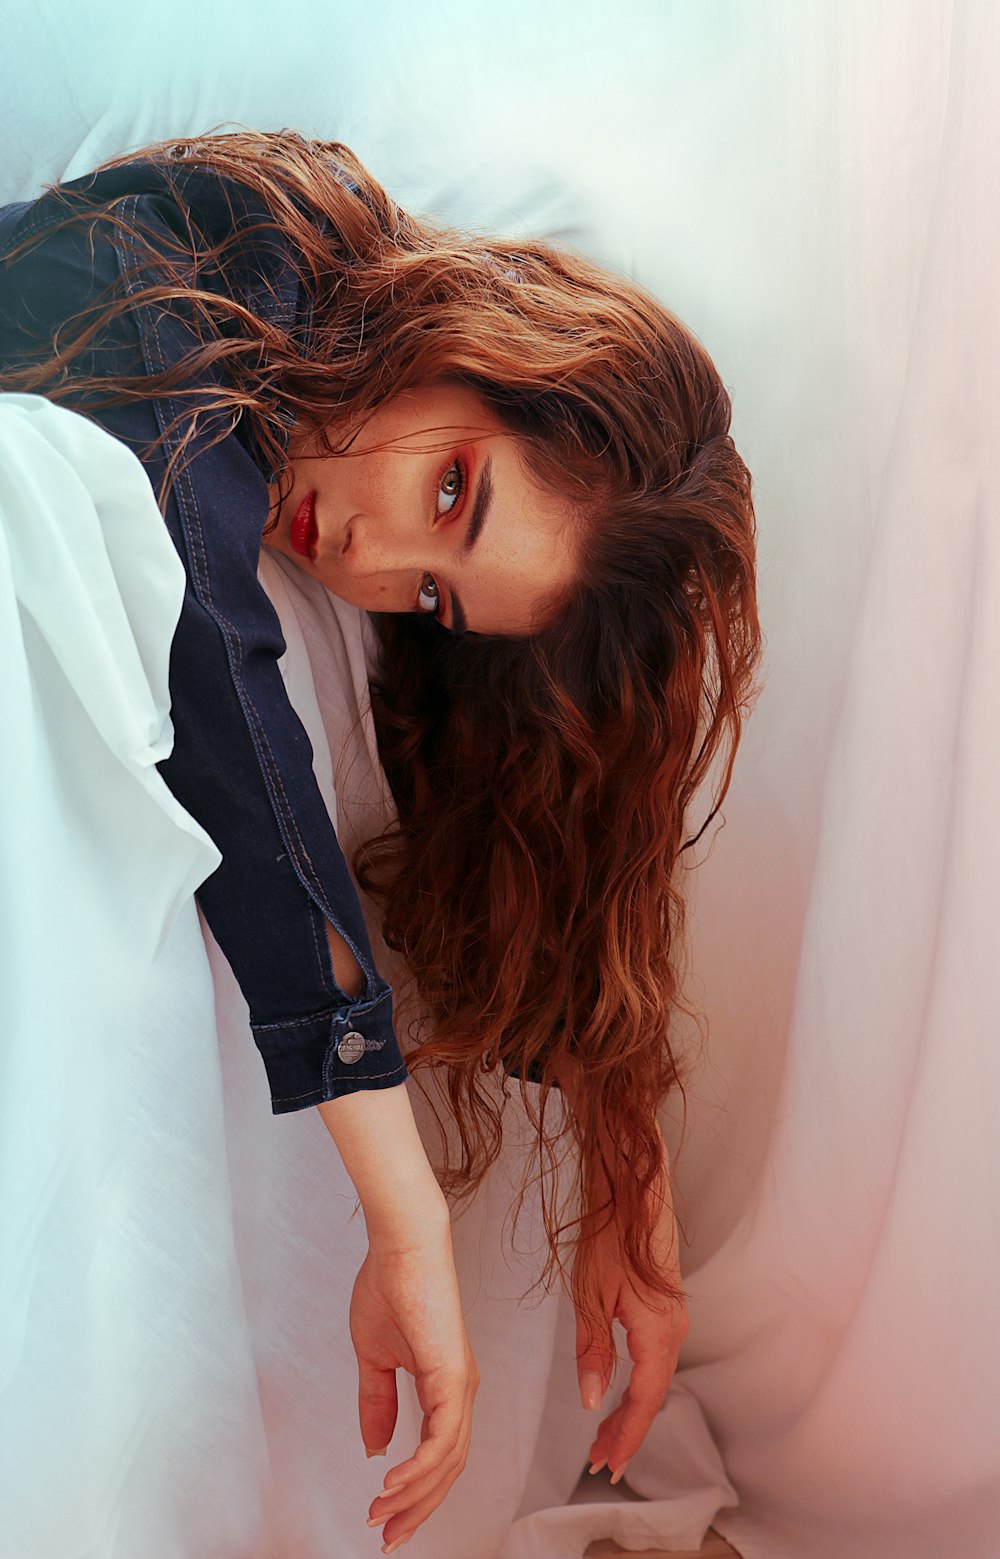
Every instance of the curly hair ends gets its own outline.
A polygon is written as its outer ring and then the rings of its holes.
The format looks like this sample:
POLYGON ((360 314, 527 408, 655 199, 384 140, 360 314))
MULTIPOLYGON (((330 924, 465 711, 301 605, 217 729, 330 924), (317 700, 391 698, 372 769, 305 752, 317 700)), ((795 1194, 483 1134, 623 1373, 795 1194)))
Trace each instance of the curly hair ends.
MULTIPOLYGON (((176 257, 156 257, 158 285, 102 299, 63 330, 42 358, 4 375, 5 386, 68 400, 83 412, 126 398, 170 393, 180 407, 181 460, 241 424, 281 492, 290 423, 340 455, 385 400, 410 387, 453 381, 475 391, 514 436, 533 476, 574 504, 583 541, 580 579, 534 635, 519 639, 450 635, 425 618, 378 618, 381 657, 372 697, 380 748, 399 822, 358 852, 358 878, 382 903, 386 942, 403 955, 432 1029, 407 1054, 411 1072, 433 1067, 458 1130, 461 1157, 438 1171, 453 1199, 471 1193, 499 1152, 503 1118, 482 1088, 483 1070, 520 1071, 523 1101, 537 1131, 543 1213, 551 1256, 542 1281, 565 1276, 563 1234, 577 1253, 571 1283, 595 1330, 603 1329, 591 1283, 594 1233, 612 1219, 637 1277, 666 1297, 670 1286, 653 1257, 654 1200, 662 1159, 656 1111, 681 1076, 672 1020, 686 1009, 680 990, 683 919, 679 864, 694 800, 714 778, 713 816, 726 793, 759 655, 751 479, 729 435, 731 404, 712 361, 694 336, 648 293, 576 255, 541 242, 504 243, 447 229, 403 213, 345 146, 243 132, 194 140, 180 163, 159 146, 117 161, 154 160, 182 192, 191 167, 225 174, 262 198, 271 219, 208 241, 192 217, 177 235, 176 257), (183 312, 199 343, 169 374, 110 378, 96 367, 92 347, 110 317, 145 301, 183 312), (313 309, 309 337, 249 308, 239 278, 275 245, 276 228, 313 309), (546 1106, 555 1084, 572 1092, 566 1132, 579 1148, 578 1215, 565 1222, 552 1194, 557 1142, 546 1106), (210 366, 219 391, 184 389, 210 366)), ((95 203, 81 190, 60 192, 70 222, 123 224, 120 202, 95 203)))

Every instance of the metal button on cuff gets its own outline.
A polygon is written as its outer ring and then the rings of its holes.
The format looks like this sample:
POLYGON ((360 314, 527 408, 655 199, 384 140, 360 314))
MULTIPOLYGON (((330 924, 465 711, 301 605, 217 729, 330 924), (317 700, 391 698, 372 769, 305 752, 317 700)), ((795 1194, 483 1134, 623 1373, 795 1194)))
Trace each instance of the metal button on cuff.
POLYGON ((347 1030, 338 1044, 337 1051, 338 1056, 341 1061, 348 1064, 356 1063, 365 1053, 365 1041, 362 1035, 353 1030, 347 1030))

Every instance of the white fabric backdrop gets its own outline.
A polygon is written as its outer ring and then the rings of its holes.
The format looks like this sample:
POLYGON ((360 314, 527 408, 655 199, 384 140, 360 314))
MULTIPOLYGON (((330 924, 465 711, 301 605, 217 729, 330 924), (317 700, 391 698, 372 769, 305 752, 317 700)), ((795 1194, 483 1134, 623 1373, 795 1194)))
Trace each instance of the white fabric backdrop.
MULTIPOLYGON (((575 1404, 566 1308, 514 1309, 510 1273, 475 1342, 521 1403, 513 1417, 484 1389, 477 1418, 483 1456, 412 1554, 492 1555, 520 1504, 502 1559, 569 1559, 594 1535, 691 1543, 729 1492, 690 1424, 701 1405, 741 1505, 716 1521, 750 1559, 992 1559, 1000 1552, 1000 1372, 994 1322, 1000 1265, 992 1119, 996 1110, 998 828, 993 801, 998 603, 994 366, 997 360, 997 11, 987 0, 657 5, 457 5, 316 5, 290 0, 280 14, 174 3, 167 37, 158 6, 19 9, 7 4, 5 35, 15 85, 2 106, 5 199, 150 137, 195 133, 226 119, 341 136, 405 202, 484 226, 522 225, 579 243, 655 288, 703 337, 735 395, 737 437, 756 475, 767 657, 766 689, 746 740, 722 832, 693 880, 693 982, 708 1017, 709 1043, 693 1075, 679 1164, 693 1324, 677 1391, 628 1475, 651 1504, 562 1512, 592 1430, 575 1404), (668 1496, 702 1493, 695 1515, 668 1496)), ((154 1044, 157 1111, 174 1122, 150 1156, 120 1160, 142 1191, 126 1273, 145 1299, 164 1290, 151 1211, 170 1228, 175 1184, 202 1183, 197 1239, 168 1264, 176 1305, 135 1343, 163 1371, 162 1339, 171 1338, 173 1371, 144 1377, 119 1357, 103 1429, 69 1484, 92 1516, 94 1554, 240 1552, 288 1541, 297 1559, 377 1551, 370 1532, 320 1538, 324 1516, 359 1479, 351 1416, 347 1362, 318 1380, 296 1350, 343 1327, 352 1225, 317 1121, 271 1122, 247 1041, 223 1022, 221 1081, 180 1022, 186 1061, 154 1044), (147 1415, 178 1455, 155 1500, 140 1497, 156 1461, 119 1463, 129 1413, 147 1415), (315 1225, 337 1197, 337 1254, 316 1255, 315 1225), (174 1534, 157 1548, 128 1546, 156 1529, 174 1534), (202 1450, 215 1446, 210 1495, 202 1450)), ((463 1261, 496 1257, 500 1185, 481 1239, 470 1234, 463 1261)), ((36 1471, 65 1473, 72 1419, 36 1471)), ((70 1223, 78 1263, 88 1250, 85 1196, 70 1223)))

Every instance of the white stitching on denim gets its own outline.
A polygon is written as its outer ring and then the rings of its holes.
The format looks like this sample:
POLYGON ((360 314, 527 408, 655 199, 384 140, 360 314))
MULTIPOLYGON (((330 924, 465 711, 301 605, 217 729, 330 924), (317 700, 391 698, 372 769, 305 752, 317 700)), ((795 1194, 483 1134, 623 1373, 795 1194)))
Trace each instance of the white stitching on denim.
MULTIPOLYGON (((364 1091, 363 1083, 376 1078, 392 1076, 406 1071, 405 1062, 403 1065, 384 1072, 365 1074, 363 1079, 359 1077, 354 1079, 359 1086, 348 1091, 364 1091)), ((314 1097, 318 1090, 314 1089, 296 1096, 272 1096, 272 1103, 290 1103, 314 1097)), ((320 1102, 326 1102, 325 1095, 320 1102)))
MULTIPOLYGON (((309 927, 313 945, 315 959, 323 984, 328 984, 332 967, 332 957, 328 945, 324 946, 321 942, 317 920, 321 917, 321 913, 314 904, 310 902, 309 927), (327 955, 324 963, 324 951, 327 955)), ((335 974, 333 982, 336 988, 335 974)), ((324 936, 323 943, 327 942, 324 936)))
POLYGON ((349 1007, 347 1016, 341 1017, 342 1008, 331 1008, 310 1016, 262 1024, 251 1022, 250 1026, 253 1032, 264 1033, 289 1028, 309 1026, 315 1023, 338 1021, 346 1024, 354 1022, 368 1015, 384 1002, 391 993, 388 988, 382 995, 370 1002, 349 1007))
POLYGON ((0 250, 0 261, 7 261, 12 249, 18 247, 28 239, 34 236, 56 219, 53 213, 46 213, 42 216, 37 215, 34 221, 30 223, 26 229, 17 232, 16 238, 13 234, 11 238, 0 250))

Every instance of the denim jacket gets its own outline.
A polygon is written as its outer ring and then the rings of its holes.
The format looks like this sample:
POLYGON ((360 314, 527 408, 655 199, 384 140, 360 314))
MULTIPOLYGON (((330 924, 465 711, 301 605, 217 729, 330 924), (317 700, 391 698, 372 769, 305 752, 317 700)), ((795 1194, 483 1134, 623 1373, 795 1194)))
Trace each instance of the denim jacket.
MULTIPOLYGON (((277 661, 285 648, 276 614, 257 579, 260 543, 269 508, 268 480, 248 434, 239 426, 218 445, 200 448, 173 487, 165 507, 165 521, 185 567, 187 588, 169 662, 175 749, 159 767, 173 794, 216 842, 223 862, 198 890, 200 906, 248 1001, 253 1035, 265 1064, 275 1114, 293 1111, 348 1093, 398 1084, 408 1075, 392 1026, 392 993, 375 968, 357 896, 313 773, 310 742, 286 695, 277 661), (352 949, 366 982, 360 998, 351 1000, 335 982, 326 934, 328 920, 352 949)), ((199 274, 199 284, 225 290, 255 311, 307 336, 310 325, 286 239, 253 191, 192 162, 144 161, 89 175, 31 202, 0 208, 0 373, 49 351, 54 331, 124 274, 132 291, 157 279, 157 262, 136 251, 127 229, 140 224, 145 239, 175 262, 194 231, 200 250, 246 226, 260 226, 225 273, 199 274), (123 225, 102 221, 92 242, 85 219, 64 227, 67 195, 83 219, 89 206, 120 196, 123 225), (11 259, 11 251, 30 235, 34 242, 24 254, 11 259)), ((137 305, 117 318, 82 364, 86 372, 151 373, 177 362, 196 342, 184 309, 137 305)), ((156 493, 178 440, 170 421, 192 401, 169 395, 87 413, 141 456, 156 493), (152 456, 143 447, 163 433, 163 443, 152 456)), ((206 388, 222 379, 213 369, 201 378, 206 388)))

